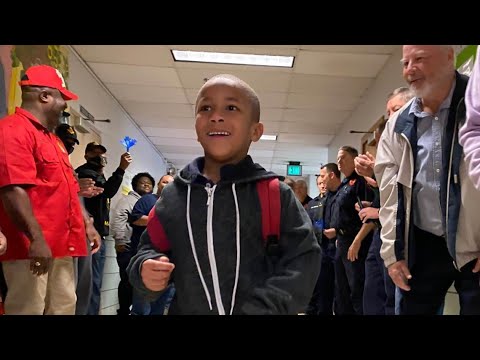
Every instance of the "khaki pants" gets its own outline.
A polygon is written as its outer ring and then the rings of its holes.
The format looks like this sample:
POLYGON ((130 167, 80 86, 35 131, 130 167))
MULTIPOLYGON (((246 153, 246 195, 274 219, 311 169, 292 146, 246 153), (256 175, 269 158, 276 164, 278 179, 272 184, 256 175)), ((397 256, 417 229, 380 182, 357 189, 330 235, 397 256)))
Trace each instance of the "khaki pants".
POLYGON ((33 275, 30 270, 30 260, 7 261, 3 262, 3 268, 7 286, 8 286, 8 295, 5 302, 5 315, 74 315, 76 302, 74 266, 72 257, 54 258, 51 264, 48 273, 40 276, 33 275))

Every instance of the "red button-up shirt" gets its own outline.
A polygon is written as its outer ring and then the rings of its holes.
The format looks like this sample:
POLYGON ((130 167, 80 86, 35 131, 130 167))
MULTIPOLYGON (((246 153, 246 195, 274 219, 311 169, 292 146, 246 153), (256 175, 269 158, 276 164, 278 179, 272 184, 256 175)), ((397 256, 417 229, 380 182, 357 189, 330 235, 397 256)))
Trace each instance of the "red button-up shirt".
MULTIPOLYGON (((52 252, 54 258, 69 256, 87 256, 86 237, 85 229, 80 202, 78 196, 79 186, 76 180, 66 151, 60 139, 49 131, 30 112, 17 107, 15 114, 6 117, 0 121, 0 188, 10 185, 23 185, 29 197, 34 215, 42 230, 44 237, 52 252)), ((23 232, 19 231, 6 213, 0 200, 0 227, 7 239, 7 252, 0 257, 0 261, 27 259, 30 242, 23 232)))

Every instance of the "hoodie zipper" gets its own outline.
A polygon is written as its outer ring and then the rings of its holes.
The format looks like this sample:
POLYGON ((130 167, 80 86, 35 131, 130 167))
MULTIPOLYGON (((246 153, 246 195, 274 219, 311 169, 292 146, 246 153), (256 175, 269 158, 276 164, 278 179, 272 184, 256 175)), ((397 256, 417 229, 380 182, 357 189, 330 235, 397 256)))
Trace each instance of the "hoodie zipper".
POLYGON ((218 273, 216 261, 214 248, 213 225, 213 199, 216 186, 215 184, 212 188, 208 182, 205 187, 208 196, 206 206, 207 204, 207 227, 206 231, 207 235, 207 247, 208 255, 210 266, 213 285, 216 304, 218 311, 219 315, 225 315, 225 312, 221 296, 221 292, 218 273))
POLYGON ((214 188, 212 188, 210 183, 207 183, 205 187, 205 189, 207 192, 207 204, 206 202, 207 207, 207 209, 210 204, 210 200, 212 195, 213 189, 214 188))

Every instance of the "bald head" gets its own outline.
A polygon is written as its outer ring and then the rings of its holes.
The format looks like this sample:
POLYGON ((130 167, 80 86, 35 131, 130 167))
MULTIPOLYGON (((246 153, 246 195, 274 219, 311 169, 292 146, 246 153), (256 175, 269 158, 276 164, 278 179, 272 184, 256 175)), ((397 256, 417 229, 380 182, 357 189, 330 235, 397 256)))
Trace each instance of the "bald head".
POLYGON ((204 88, 214 85, 222 85, 231 86, 239 89, 245 94, 249 101, 251 106, 251 111, 252 119, 255 123, 260 121, 260 102, 258 96, 254 90, 245 82, 237 77, 230 74, 220 74, 214 76, 206 81, 204 85, 201 87, 197 96, 196 104, 196 108, 197 108, 199 100, 202 96, 204 88))

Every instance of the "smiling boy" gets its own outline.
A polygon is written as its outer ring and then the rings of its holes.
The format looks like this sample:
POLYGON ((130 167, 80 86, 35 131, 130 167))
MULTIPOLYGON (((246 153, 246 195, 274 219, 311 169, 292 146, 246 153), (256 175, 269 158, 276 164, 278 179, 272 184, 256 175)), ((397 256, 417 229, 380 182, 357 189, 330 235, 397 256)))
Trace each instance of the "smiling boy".
POLYGON ((182 170, 171 185, 165 188, 154 210, 171 244, 169 257, 159 251, 151 242, 152 233, 145 231, 141 238, 138 252, 129 265, 130 280, 135 288, 147 298, 158 298, 172 277, 177 291, 170 309, 170 314, 297 314, 305 309, 310 299, 319 272, 321 255, 308 215, 287 185, 280 181, 281 226, 278 243, 281 250, 279 256, 272 256, 266 249, 262 236, 262 213, 256 183, 261 180, 281 177, 264 169, 247 155, 252 141, 258 141, 263 133, 263 125, 260 121, 260 104, 257 95, 249 85, 232 75, 217 75, 208 80, 199 91, 195 107, 197 136, 206 156, 196 159, 182 170))

